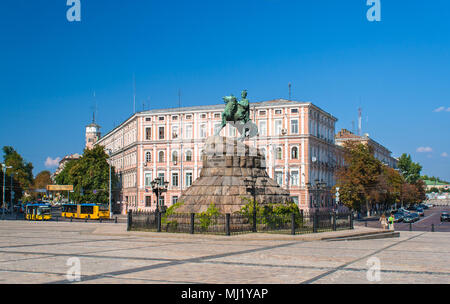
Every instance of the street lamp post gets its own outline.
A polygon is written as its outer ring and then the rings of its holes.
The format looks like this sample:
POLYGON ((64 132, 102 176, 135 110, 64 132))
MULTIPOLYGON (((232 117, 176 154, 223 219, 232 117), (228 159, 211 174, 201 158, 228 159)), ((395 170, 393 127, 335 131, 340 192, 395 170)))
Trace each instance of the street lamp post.
MULTIPOLYGON (((112 191, 111 182, 111 159, 110 159, 109 160, 109 212, 110 218, 111 220, 113 216, 112 207, 112 196, 111 189, 112 191)), ((111 150, 107 150, 109 157, 110 158, 111 158, 112 151, 111 150)))
POLYGON ((5 198, 6 176, 6 169, 9 169, 13 167, 9 166, 5 166, 7 165, 2 163, 3 177, 3 192, 2 209, 2 216, 4 219, 5 213, 5 207, 6 203, 5 198))
MULTIPOLYGON (((246 178, 244 181, 246 186, 246 190, 253 196, 253 225, 252 230, 253 232, 257 232, 256 223, 257 219, 256 206, 256 195, 260 193, 256 187, 256 179, 257 178, 254 177, 250 178, 246 178)), ((263 191, 265 191, 265 187, 267 183, 267 179, 262 179, 261 182, 263 186, 263 191)))
POLYGON ((168 186, 169 182, 163 180, 165 179, 161 177, 156 177, 151 183, 152 188, 152 192, 155 193, 157 199, 156 208, 157 213, 159 213, 160 212, 159 207, 159 200, 160 196, 162 193, 167 191, 168 186))
POLYGON ((14 172, 12 172, 11 175, 11 180, 10 197, 10 211, 11 215, 13 211, 13 192, 14 194, 13 187, 13 178, 14 172))

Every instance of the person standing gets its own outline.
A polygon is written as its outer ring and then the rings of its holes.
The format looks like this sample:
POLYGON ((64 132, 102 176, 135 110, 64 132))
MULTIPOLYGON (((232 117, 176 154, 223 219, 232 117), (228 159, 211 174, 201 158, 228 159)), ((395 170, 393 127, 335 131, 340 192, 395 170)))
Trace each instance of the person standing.
POLYGON ((395 214, 391 213, 389 219, 388 217, 389 230, 394 230, 394 215, 395 214))
POLYGON ((384 230, 386 230, 388 225, 388 222, 386 217, 385 214, 382 214, 379 220, 384 230))

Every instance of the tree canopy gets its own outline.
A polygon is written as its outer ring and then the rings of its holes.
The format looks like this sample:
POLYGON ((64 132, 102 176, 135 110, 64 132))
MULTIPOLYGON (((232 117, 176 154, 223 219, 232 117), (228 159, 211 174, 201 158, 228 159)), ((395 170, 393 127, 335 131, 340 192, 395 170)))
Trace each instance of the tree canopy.
POLYGON ((420 173, 422 169, 422 166, 418 163, 412 162, 411 157, 409 154, 403 153, 400 157, 398 161, 398 167, 402 175, 405 179, 406 181, 407 182, 412 184, 417 182, 420 178, 420 173))
MULTIPOLYGON (((15 193, 14 202, 16 202, 23 197, 25 191, 30 190, 33 183, 33 166, 31 162, 26 162, 22 157, 13 147, 9 146, 4 146, 2 150, 3 150, 3 161, 7 166, 11 166, 11 169, 7 169, 6 173, 7 177, 13 175, 13 189, 15 193)), ((5 191, 7 201, 10 201, 10 191, 5 191)), ((10 190, 10 183, 8 183, 8 177, 6 181, 6 188, 10 190)), ((1 183, 0 187, 4 187, 1 183)), ((2 180, 3 182, 3 175, 2 180)))
MULTIPOLYGON (((57 184, 64 185, 74 185, 74 193, 69 195, 75 202, 82 203, 93 203, 106 204, 109 200, 109 171, 108 156, 105 152, 103 146, 96 146, 92 149, 85 149, 82 157, 76 160, 69 161, 55 179, 57 184)), ((113 166, 111 172, 113 190, 118 181, 118 179, 113 166)))
POLYGON ((372 148, 370 146, 359 143, 347 142, 344 147, 344 161, 345 165, 337 170, 336 175, 337 180, 336 187, 339 187, 340 200, 348 207, 355 210, 361 210, 364 205, 366 210, 370 210, 376 204, 389 205, 400 202, 405 203, 417 203, 425 200, 425 187, 420 177, 421 166, 417 163, 413 163, 409 155, 403 154, 399 161, 399 169, 398 171, 385 165, 375 158, 372 148))

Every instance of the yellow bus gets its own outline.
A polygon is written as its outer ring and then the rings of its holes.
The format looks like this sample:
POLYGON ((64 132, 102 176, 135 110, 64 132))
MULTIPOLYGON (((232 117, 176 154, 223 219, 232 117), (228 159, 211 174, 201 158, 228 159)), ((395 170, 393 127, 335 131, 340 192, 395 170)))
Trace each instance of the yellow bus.
POLYGON ((32 221, 30 220, 40 221, 51 220, 52 217, 51 212, 51 208, 49 205, 45 204, 29 204, 25 206, 25 217, 26 219, 32 221))
POLYGON ((62 217, 70 218, 89 219, 109 219, 109 208, 94 204, 62 204, 62 217))

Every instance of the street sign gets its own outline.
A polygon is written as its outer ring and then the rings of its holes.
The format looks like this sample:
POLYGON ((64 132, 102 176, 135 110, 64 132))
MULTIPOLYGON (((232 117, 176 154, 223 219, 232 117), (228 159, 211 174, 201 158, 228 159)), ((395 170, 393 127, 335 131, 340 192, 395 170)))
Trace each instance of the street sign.
POLYGON ((72 191, 73 189, 73 185, 47 185, 47 191, 72 191))

